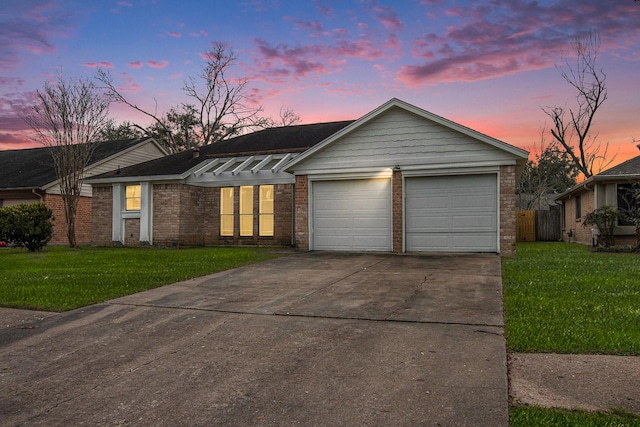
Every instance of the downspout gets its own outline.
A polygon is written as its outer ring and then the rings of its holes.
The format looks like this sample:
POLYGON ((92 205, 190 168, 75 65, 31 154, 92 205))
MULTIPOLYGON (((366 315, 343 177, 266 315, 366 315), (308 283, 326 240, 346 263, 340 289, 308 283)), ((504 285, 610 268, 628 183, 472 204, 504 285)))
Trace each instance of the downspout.
POLYGON ((43 202, 44 199, 43 196, 38 193, 35 188, 32 188, 31 192, 35 195, 40 199, 40 202, 43 202))

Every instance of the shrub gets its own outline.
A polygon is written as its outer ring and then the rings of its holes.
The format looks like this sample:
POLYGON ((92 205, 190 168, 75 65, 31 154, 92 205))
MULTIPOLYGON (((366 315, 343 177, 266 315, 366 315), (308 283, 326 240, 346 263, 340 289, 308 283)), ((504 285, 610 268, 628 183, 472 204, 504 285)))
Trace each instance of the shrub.
POLYGON ((596 239, 596 244, 606 247, 610 247, 614 245, 614 232, 619 215, 618 210, 611 206, 603 206, 585 215, 583 226, 593 226, 597 228, 596 239))
POLYGON ((7 241, 19 246, 23 246, 32 252, 42 249, 51 239, 53 230, 52 221, 52 211, 43 203, 36 203, 32 204, 22 204, 15 206, 0 208, 0 240, 7 241))

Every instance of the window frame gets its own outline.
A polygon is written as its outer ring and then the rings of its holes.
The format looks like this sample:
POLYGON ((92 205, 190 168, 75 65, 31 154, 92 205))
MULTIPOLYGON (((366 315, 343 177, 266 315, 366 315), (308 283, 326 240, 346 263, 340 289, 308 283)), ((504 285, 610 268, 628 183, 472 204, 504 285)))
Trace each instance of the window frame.
POLYGON ((220 218, 220 237, 233 237, 235 232, 235 191, 234 187, 220 187, 220 206, 219 210, 220 218), (224 224, 230 220, 230 229, 228 224, 224 224))
POLYGON ((582 208, 581 195, 577 195, 575 198, 575 204, 576 202, 575 211, 575 218, 576 220, 580 220, 582 217, 582 208))
POLYGON ((275 185, 259 185, 259 207, 258 211, 259 219, 259 236, 264 237, 274 237, 275 233, 275 185), (270 195, 270 199, 263 197, 265 194, 270 195), (270 226, 267 230, 267 220, 270 224, 270 226))
POLYGON ((254 231, 254 186, 240 186, 239 197, 239 203, 240 237, 253 237, 254 231))
POLYGON ((142 184, 126 184, 124 190, 124 212, 140 212, 142 205, 142 184), (132 189, 137 188, 137 195, 129 196, 129 191, 130 187, 132 189), (128 202, 137 200, 137 208, 134 207, 130 208, 128 202))

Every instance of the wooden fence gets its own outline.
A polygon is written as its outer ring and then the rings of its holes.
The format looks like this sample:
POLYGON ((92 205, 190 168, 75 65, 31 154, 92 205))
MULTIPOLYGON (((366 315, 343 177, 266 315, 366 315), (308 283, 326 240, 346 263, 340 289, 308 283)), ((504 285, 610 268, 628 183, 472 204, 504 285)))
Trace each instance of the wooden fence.
POLYGON ((562 239, 561 228, 561 212, 559 208, 547 210, 540 210, 536 211, 530 210, 522 210, 516 212, 516 240, 520 242, 523 241, 558 241, 562 239))

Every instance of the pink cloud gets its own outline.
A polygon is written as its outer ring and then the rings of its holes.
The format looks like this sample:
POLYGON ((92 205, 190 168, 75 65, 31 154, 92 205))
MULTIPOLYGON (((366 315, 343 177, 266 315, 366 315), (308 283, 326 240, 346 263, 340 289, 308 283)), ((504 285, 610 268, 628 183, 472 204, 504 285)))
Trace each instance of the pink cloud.
POLYGON ((102 61, 100 62, 87 62, 82 65, 89 68, 114 68, 114 67, 113 63, 106 61, 102 61))
POLYGON ((176 73, 169 76, 169 80, 173 80, 182 78, 183 77, 183 73, 176 73))
POLYGON ((375 6, 373 9, 375 17, 380 21, 387 30, 392 31, 397 31, 401 30, 404 26, 403 22, 399 18, 395 10, 389 7, 375 6))
POLYGON ((73 30, 73 21, 76 17, 74 13, 63 9, 55 2, 35 2, 12 2, 4 7, 0 19, 0 69, 9 70, 14 69, 22 63, 24 55, 28 53, 36 55, 51 54, 57 50, 52 40, 58 37, 67 37, 73 30))
POLYGON ((181 38, 182 36, 182 34, 178 32, 168 32, 167 35, 174 38, 181 38))
POLYGON ((140 61, 136 61, 134 62, 128 62, 128 64, 131 68, 138 69, 142 68, 143 67, 143 63, 140 61))
POLYGON ((141 92, 142 88, 140 85, 134 82, 133 78, 128 78, 124 83, 124 84, 119 87, 118 90, 123 93, 137 93, 141 92))
MULTIPOLYGON (((607 46, 606 41, 608 35, 618 38, 622 35, 638 36, 638 26, 627 19, 626 3, 606 4, 599 2, 578 5, 561 3, 543 4, 539 2, 505 2, 501 8, 492 8, 482 4, 471 5, 462 12, 454 8, 443 11, 456 20, 442 33, 428 33, 412 42, 412 57, 419 59, 418 63, 404 65, 398 72, 396 79, 411 87, 446 81, 473 81, 502 76, 528 70, 533 70, 552 66, 557 60, 561 51, 573 36, 583 33, 587 28, 597 28, 603 39, 603 47, 607 46)), ((429 10, 437 9, 437 3, 426 2, 422 4, 430 3, 429 10)), ((620 50, 621 46, 608 46, 610 50, 620 50)))
POLYGON ((167 67, 169 63, 167 60, 158 61, 152 60, 150 60, 146 62, 150 67, 160 69, 165 68, 167 67))

